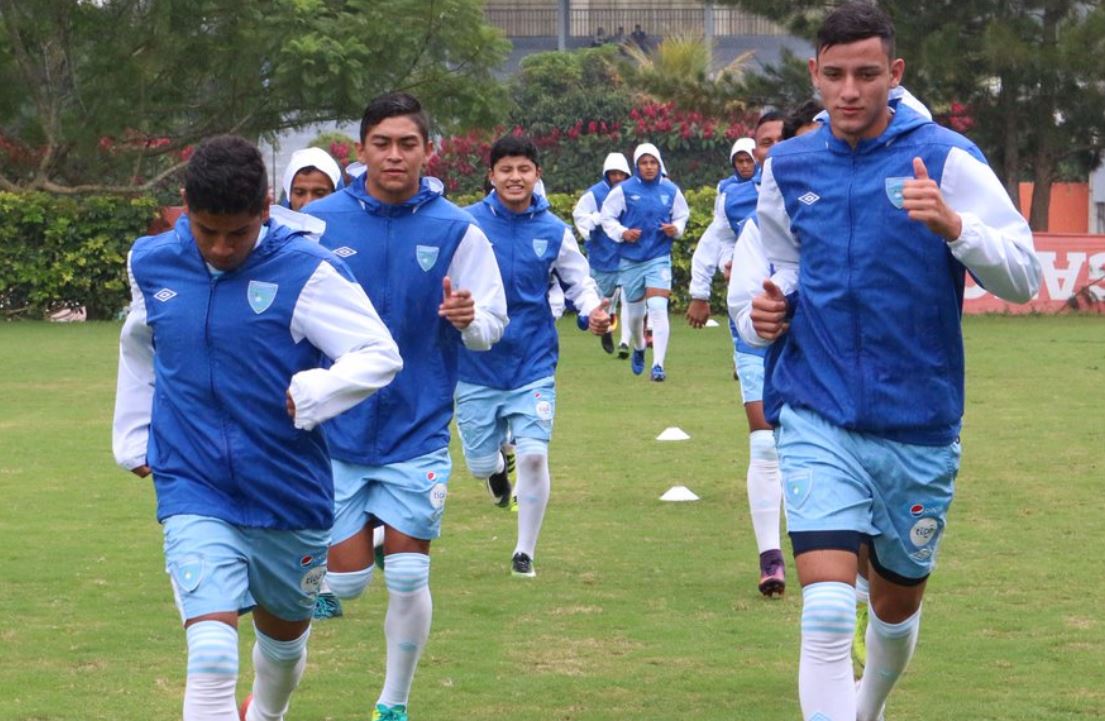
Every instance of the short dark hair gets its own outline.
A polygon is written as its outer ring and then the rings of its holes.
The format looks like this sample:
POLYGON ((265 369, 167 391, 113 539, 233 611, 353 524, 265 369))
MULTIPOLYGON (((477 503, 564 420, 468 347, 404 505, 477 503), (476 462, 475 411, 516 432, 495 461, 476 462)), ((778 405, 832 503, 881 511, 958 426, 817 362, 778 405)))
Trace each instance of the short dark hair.
POLYGON ((222 215, 232 215, 245 212, 258 216, 263 210, 268 191, 267 171, 261 153, 252 143, 237 135, 220 135, 205 140, 196 148, 189 161, 185 175, 185 190, 188 209, 222 215))
POLYGON ((817 33, 817 50, 818 56, 824 50, 835 45, 848 44, 874 37, 880 38, 889 57, 893 60, 895 49, 895 29, 892 21, 888 14, 876 5, 863 0, 853 0, 838 7, 825 18, 817 33))
POLYGON ((388 118, 404 116, 409 117, 417 125, 424 141, 429 141, 429 118, 418 99, 406 92, 396 92, 377 96, 370 101, 363 114, 360 126, 360 139, 363 144, 370 129, 388 118))
POLYGON ((795 137, 799 129, 813 122, 815 117, 823 110, 823 106, 817 101, 813 99, 809 99, 789 112, 783 121, 782 139, 789 139, 795 137))
POLYGON ((334 189, 334 184, 328 173, 313 165, 308 165, 297 170, 292 179, 293 185, 296 178, 301 174, 314 172, 318 172, 325 176, 330 181, 331 189, 334 189))
POLYGON ((774 110, 768 110, 761 115, 758 120, 755 128, 757 129, 767 122, 781 121, 785 119, 781 112, 774 110))
POLYGON ((538 150, 533 140, 527 136, 519 136, 508 134, 497 139, 490 149, 490 156, 489 167, 493 168, 499 160, 505 157, 522 156, 533 162, 536 167, 541 168, 538 150))

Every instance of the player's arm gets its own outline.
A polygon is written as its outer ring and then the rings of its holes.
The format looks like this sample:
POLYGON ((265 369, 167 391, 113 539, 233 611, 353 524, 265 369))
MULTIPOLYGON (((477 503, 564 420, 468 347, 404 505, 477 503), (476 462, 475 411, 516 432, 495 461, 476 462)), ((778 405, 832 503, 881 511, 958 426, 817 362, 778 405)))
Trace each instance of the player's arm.
POLYGON ((742 338, 752 346, 766 346, 785 332, 797 298, 799 267, 799 243, 790 231, 790 220, 781 191, 774 178, 774 159, 769 156, 765 162, 756 213, 764 255, 774 272, 768 280, 761 279, 762 291, 753 297, 751 308, 752 334, 741 333, 742 338))
POLYGON ((620 185, 612 189, 603 203, 600 213, 600 222, 606 235, 617 243, 626 242, 625 233, 630 229, 621 224, 620 219, 626 210, 624 193, 620 185))
POLYGON ((689 206, 681 190, 676 188, 673 202, 671 223, 675 226, 675 232, 674 237, 681 237, 684 233, 690 217, 690 211, 689 206))
POLYGON ((559 252, 552 268, 566 286, 564 290, 565 296, 578 309, 580 316, 588 318, 588 326, 591 331, 598 334, 604 333, 609 329, 610 318, 605 308, 610 304, 598 294, 597 284, 591 276, 588 262, 581 252, 571 230, 566 227, 559 252))
POLYGON ((594 194, 588 191, 578 200, 572 211, 574 225, 580 236, 585 241, 590 238, 591 234, 600 224, 600 214, 594 194))
POLYGON ((754 215, 744 223, 739 239, 733 251, 731 271, 727 291, 727 305, 729 314, 742 338, 757 337, 751 321, 752 299, 763 291, 763 281, 771 275, 771 268, 764 254, 760 232, 754 215))
POLYGON ((468 228, 451 262, 446 279, 450 288, 438 312, 460 330, 464 346, 472 351, 488 350, 501 338, 508 322, 506 297, 500 273, 491 244, 481 229, 473 223, 468 228))
POLYGON ((290 328, 293 340, 298 343, 304 339, 334 361, 331 367, 306 370, 295 374, 288 388, 289 412, 293 415, 295 427, 308 430, 356 405, 390 382, 403 366, 397 346, 361 286, 328 262, 322 261, 302 290, 294 310, 290 328))
POLYGON ((144 297, 134 277, 131 265, 131 255, 128 253, 127 270, 131 293, 131 304, 121 332, 112 443, 114 458, 120 466, 143 477, 149 474, 146 458, 155 382, 153 332, 148 324, 144 297))
POLYGON ((1027 222, 1014 206, 1001 183, 988 165, 961 148, 952 148, 947 158, 939 189, 948 207, 959 216, 961 227, 957 236, 947 240, 953 255, 966 266, 983 288, 1001 298, 1016 303, 1027 302, 1039 291, 1041 267, 1035 252, 1032 232, 1027 222))

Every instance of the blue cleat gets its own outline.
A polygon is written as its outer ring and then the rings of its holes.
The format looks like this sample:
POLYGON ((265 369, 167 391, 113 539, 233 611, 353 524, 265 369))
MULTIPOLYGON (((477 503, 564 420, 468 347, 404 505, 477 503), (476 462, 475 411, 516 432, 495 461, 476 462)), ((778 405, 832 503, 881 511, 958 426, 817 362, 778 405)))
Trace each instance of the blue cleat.
POLYGON ((343 610, 339 599, 332 593, 319 593, 316 598, 316 602, 312 617, 317 620, 325 620, 343 616, 343 610))
POLYGON ((634 375, 640 375, 643 373, 645 366, 645 353, 644 349, 639 350, 633 349, 631 357, 631 369, 634 375))
POLYGON ((372 721, 408 721, 408 717, 405 705, 397 705, 389 707, 382 704, 377 704, 371 717, 372 721))
POLYGON ((651 380, 655 382, 663 382, 666 378, 666 374, 662 366, 658 365, 654 365, 651 370, 651 380))

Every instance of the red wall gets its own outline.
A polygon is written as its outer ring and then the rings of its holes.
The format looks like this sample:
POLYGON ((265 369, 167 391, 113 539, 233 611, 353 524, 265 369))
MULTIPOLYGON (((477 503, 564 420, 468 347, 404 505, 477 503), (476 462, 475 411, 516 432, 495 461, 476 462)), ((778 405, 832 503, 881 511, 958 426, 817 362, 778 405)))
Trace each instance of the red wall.
MULTIPOLYGON (((1049 206, 1049 220, 1047 233, 1067 233, 1084 234, 1088 232, 1089 214, 1089 186, 1085 183, 1054 183, 1051 188, 1051 194, 1049 206)), ((1029 218, 1034 183, 1020 183, 1019 190, 1021 211, 1025 218, 1029 218)))

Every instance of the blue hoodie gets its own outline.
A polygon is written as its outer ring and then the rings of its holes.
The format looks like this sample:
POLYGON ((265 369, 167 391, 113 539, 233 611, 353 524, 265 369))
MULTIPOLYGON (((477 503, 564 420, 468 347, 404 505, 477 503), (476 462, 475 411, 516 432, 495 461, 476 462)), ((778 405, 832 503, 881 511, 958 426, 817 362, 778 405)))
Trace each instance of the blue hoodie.
MULTIPOLYGON (((682 198, 678 186, 659 173, 652 181, 645 181, 638 172, 629 179, 616 186, 607 197, 603 207, 603 217, 607 217, 609 209, 619 211, 614 214, 615 221, 626 229, 641 229, 641 236, 637 242, 621 242, 621 260, 633 263, 638 263, 666 256, 671 254, 672 239, 661 230, 660 224, 676 222, 673 213, 677 200, 682 198)), ((603 225, 608 235, 612 230, 604 218, 603 225)))
MULTIPOLYGON (((598 271, 611 272, 618 270, 621 250, 620 245, 608 237, 604 231, 601 224, 596 224, 589 237, 585 238, 588 260, 592 268, 598 271)), ((612 187, 604 174, 603 179, 591 186, 587 192, 593 196, 596 208, 600 209, 611 191, 612 187)))
MULTIPOLYGON (((965 269, 944 240, 900 209, 900 182, 913 178, 913 157, 923 158, 930 177, 940 184, 950 152, 956 148, 985 163, 979 149, 967 139, 928 120, 902 104, 881 136, 861 141, 854 150, 827 127, 773 147, 758 212, 761 230, 765 228, 765 210, 780 197, 790 224, 790 234, 801 243, 797 293, 789 296, 794 313, 764 392, 768 418, 774 422, 783 403, 808 408, 841 427, 911 444, 947 445, 959 432, 964 400, 964 359, 960 321, 965 269)), ((776 257, 764 231, 765 247, 772 259, 776 257)))
POLYGON ((418 194, 399 206, 383 203, 366 192, 362 175, 345 188, 308 205, 304 211, 325 220, 327 227, 320 243, 344 259, 364 289, 398 346, 404 366, 393 382, 362 403, 324 424, 332 458, 361 465, 383 465, 407 460, 448 447, 459 354, 462 344, 461 334, 437 313, 442 297, 442 283, 462 241, 474 226, 471 216, 444 198, 438 185, 423 177, 418 194))
POLYGON ((746 180, 735 175, 734 179, 727 179, 724 190, 725 196, 724 212, 727 220, 735 235, 739 237, 744 221, 755 212, 758 197, 760 177, 759 169, 757 165, 757 172, 746 180))
POLYGON ((159 520, 182 513, 212 516, 240 526, 285 529, 328 529, 333 523, 333 487, 328 453, 322 432, 297 430, 284 411, 285 392, 294 373, 321 366, 322 353, 308 342, 295 342, 289 329, 301 291, 321 263, 328 263, 351 280, 349 270, 332 254, 281 225, 268 222, 266 234, 241 267, 214 277, 208 270, 191 233, 188 215, 183 215, 171 231, 137 240, 131 254, 131 272, 144 300, 147 323, 153 331, 155 384, 147 456, 157 494, 159 520))
POLYGON ((466 208, 491 241, 506 291, 510 322, 502 338, 489 352, 461 351, 459 377, 464 382, 505 390, 511 390, 554 375, 558 360, 558 337, 548 301, 549 279, 560 253, 568 226, 550 211, 546 197, 535 194, 528 209, 522 213, 513 212, 502 203, 497 193, 492 192, 481 201, 466 208))

